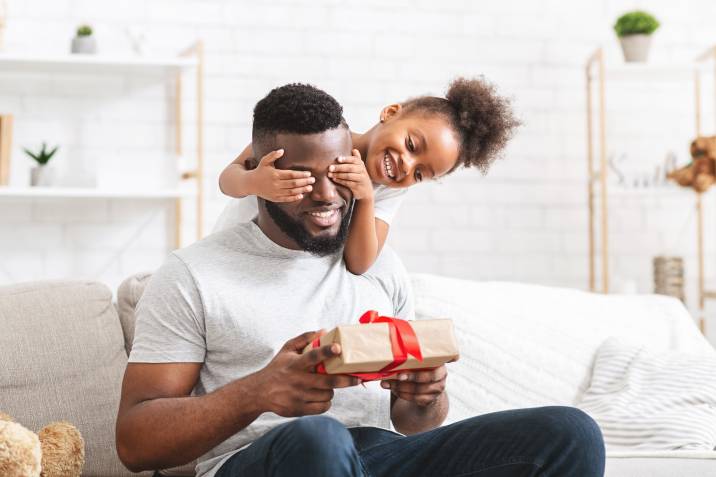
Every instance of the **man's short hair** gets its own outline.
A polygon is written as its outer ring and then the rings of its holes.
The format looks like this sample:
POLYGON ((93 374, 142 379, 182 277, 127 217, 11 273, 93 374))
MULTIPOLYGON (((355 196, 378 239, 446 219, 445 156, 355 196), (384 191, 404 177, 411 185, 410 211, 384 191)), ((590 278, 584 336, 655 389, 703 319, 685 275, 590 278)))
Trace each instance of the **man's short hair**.
POLYGON ((343 115, 343 108, 331 95, 311 85, 294 83, 275 88, 256 104, 254 109, 252 139, 255 153, 258 150, 265 154, 272 150, 276 149, 275 138, 278 133, 303 135, 320 133, 340 127, 348 127, 343 115))

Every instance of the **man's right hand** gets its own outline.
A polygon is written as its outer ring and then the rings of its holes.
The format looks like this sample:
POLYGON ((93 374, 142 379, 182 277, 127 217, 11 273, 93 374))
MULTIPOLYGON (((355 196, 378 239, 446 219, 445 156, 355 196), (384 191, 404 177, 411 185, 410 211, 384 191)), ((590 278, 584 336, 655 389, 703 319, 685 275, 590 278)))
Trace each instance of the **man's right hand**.
POLYGON ((284 155, 284 150, 280 149, 271 152, 262 157, 257 165, 253 159, 246 161, 246 167, 250 176, 250 193, 272 202, 292 202, 302 199, 304 194, 311 192, 315 178, 311 176, 310 172, 278 169, 275 166, 275 162, 284 155))
POLYGON ((333 389, 354 386, 360 383, 359 379, 352 376, 320 374, 314 372, 315 366, 325 360, 341 354, 340 344, 335 343, 317 348, 301 355, 303 349, 315 339, 320 336, 320 332, 308 332, 288 341, 267 366, 254 375, 257 380, 257 399, 263 400, 263 406, 266 410, 285 417, 297 417, 308 415, 321 414, 329 410, 334 393, 333 389))

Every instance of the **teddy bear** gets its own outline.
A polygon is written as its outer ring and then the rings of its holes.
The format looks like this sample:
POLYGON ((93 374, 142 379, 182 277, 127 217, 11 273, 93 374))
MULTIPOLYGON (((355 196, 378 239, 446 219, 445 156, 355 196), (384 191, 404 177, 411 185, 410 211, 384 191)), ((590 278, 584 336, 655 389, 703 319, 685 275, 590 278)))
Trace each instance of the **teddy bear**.
POLYGON ((84 463, 84 441, 79 431, 68 422, 57 422, 47 425, 36 434, 15 422, 6 414, 0 412, 0 476, 5 477, 80 477, 84 463))
POLYGON ((670 172, 667 177, 676 181, 679 185, 687 187, 692 187, 698 192, 704 192, 716 182, 716 136, 709 137, 697 137, 691 144, 690 151, 692 158, 692 162, 688 165, 670 172))

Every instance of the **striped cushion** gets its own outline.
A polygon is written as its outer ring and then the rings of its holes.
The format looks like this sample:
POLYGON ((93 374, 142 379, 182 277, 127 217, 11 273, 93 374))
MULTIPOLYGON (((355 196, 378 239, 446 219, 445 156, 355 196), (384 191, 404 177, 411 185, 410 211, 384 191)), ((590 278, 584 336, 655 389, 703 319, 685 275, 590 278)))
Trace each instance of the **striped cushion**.
POLYGON ((695 355, 677 351, 655 352, 646 350, 644 346, 629 345, 611 337, 600 347, 595 363, 591 383, 578 406, 593 417, 601 427, 608 450, 716 450, 716 353, 695 355))

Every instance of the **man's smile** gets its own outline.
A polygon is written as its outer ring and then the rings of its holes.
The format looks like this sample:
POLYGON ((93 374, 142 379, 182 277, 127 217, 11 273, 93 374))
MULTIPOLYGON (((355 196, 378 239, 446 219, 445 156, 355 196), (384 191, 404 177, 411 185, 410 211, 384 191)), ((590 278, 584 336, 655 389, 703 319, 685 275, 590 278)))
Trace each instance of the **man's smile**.
POLYGON ((322 208, 309 211, 305 213, 311 223, 319 227, 331 227, 341 220, 340 207, 331 207, 329 208, 322 208))

